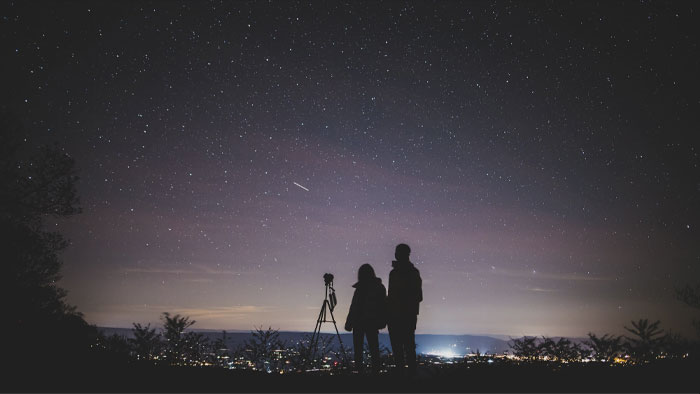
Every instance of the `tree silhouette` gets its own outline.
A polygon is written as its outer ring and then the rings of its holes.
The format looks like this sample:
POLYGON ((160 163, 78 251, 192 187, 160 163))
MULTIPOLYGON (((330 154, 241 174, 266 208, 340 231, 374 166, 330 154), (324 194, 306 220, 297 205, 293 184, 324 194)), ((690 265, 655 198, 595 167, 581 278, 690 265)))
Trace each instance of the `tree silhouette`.
POLYGON ((555 354, 558 360, 562 361, 569 362, 579 361, 583 353, 583 350, 580 344, 572 341, 566 338, 560 338, 557 342, 555 348, 555 354))
POLYGON ((667 357, 672 358, 682 358, 688 353, 692 346, 688 340, 684 338, 677 332, 673 332, 669 330, 669 331, 665 336, 662 344, 661 345, 662 348, 667 357))
POLYGON ((332 349, 331 344, 334 336, 329 335, 320 335, 316 351, 316 355, 313 360, 311 359, 313 351, 314 343, 311 342, 312 334, 305 334, 302 338, 293 348, 293 352, 289 359, 291 368, 295 371, 301 372, 313 368, 317 369, 321 367, 321 360, 330 354, 332 349))
POLYGON ((589 340, 584 343, 593 351, 595 357, 598 361, 611 362, 619 355, 622 350, 622 345, 621 343, 622 337, 608 334, 604 334, 601 338, 592 333, 588 333, 589 340))
POLYGON ((0 217, 0 254, 3 258, 3 290, 8 296, 5 311, 9 317, 7 324, 7 335, 13 339, 7 349, 13 358, 32 355, 38 350, 78 358, 81 351, 87 351, 97 338, 97 330, 85 322, 75 308, 64 302, 67 292, 58 286, 62 262, 59 255, 69 244, 58 232, 45 231, 45 219, 69 216, 80 212, 79 203, 75 186, 77 179, 73 159, 57 146, 36 147, 30 143, 18 121, 0 110, 0 217), (29 352, 26 346, 33 347, 29 352))
POLYGON ((655 355, 659 353, 659 349, 664 341, 663 330, 659 329, 660 321, 658 320, 650 324, 648 319, 641 319, 637 322, 631 321, 633 328, 623 327, 628 331, 634 335, 634 337, 624 337, 629 341, 625 344, 628 350, 637 362, 647 362, 652 359, 655 355))
POLYGON ((186 361, 188 365, 203 365, 209 358, 210 354, 210 348, 208 340, 203 334, 191 331, 184 334, 185 344, 185 351, 186 361))
POLYGON ((212 352, 215 359, 213 360, 215 364, 223 367, 227 367, 231 357, 231 353, 227 343, 227 332, 223 329, 221 338, 217 338, 212 345, 212 352))
POLYGON ((129 341, 133 348, 138 360, 153 360, 158 355, 161 345, 160 335, 156 332, 155 328, 150 328, 150 323, 145 327, 138 323, 133 323, 133 327, 132 332, 134 337, 129 339, 129 341))
POLYGON ((187 317, 183 317, 178 314, 172 316, 167 312, 163 312, 161 319, 164 323, 163 328, 163 336, 165 340, 166 352, 165 350, 166 359, 170 365, 184 365, 189 364, 188 354, 192 344, 187 341, 192 339, 185 334, 185 330, 197 322, 187 317))
MULTIPOLYGON (((700 284, 696 284, 695 286, 687 285, 681 288, 676 289, 676 298, 680 300, 692 308, 700 310, 700 284)), ((696 331, 697 336, 700 340, 700 319, 693 319, 692 323, 696 331)))
POLYGON ((519 339, 511 339, 512 343, 510 346, 513 350, 513 354, 518 357, 530 361, 534 361, 538 359, 540 355, 540 347, 536 343, 537 338, 525 336, 519 339))
POLYGON ((251 331, 252 339, 245 341, 245 349, 249 354, 250 360, 254 363, 255 369, 267 372, 278 372, 282 363, 281 354, 276 354, 276 351, 284 348, 284 343, 280 340, 278 331, 270 327, 266 330, 262 330, 262 326, 251 331))
POLYGON ((131 356, 131 347, 129 341, 123 336, 115 333, 107 337, 106 335, 100 334, 98 342, 104 349, 108 353, 113 357, 119 357, 124 360, 125 360, 131 356))
POLYGON ((581 356, 582 352, 581 346, 577 343, 574 343, 570 340, 566 338, 559 338, 559 340, 555 341, 551 338, 543 336, 542 341, 537 347, 540 356, 544 356, 553 361, 568 362, 579 360, 581 356))
POLYGON ((542 342, 537 345, 537 350, 539 355, 545 357, 550 360, 556 359, 555 353, 556 353, 555 347, 556 349, 556 344, 553 339, 543 336, 542 338, 542 342))

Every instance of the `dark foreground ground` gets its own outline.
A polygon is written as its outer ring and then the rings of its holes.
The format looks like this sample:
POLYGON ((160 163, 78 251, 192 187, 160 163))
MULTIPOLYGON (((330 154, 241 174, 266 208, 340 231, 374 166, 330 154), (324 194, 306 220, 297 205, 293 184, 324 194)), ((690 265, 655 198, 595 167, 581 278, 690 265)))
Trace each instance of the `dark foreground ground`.
POLYGON ((53 365, 38 365, 25 371, 14 371, 3 379, 3 391, 24 392, 700 392, 700 369, 697 363, 671 361, 643 366, 563 365, 558 367, 543 365, 459 365, 422 368, 415 378, 397 377, 388 373, 377 376, 350 374, 329 375, 325 374, 307 374, 273 375, 252 372, 209 368, 135 366, 109 367, 94 365, 75 368, 57 363, 53 365))

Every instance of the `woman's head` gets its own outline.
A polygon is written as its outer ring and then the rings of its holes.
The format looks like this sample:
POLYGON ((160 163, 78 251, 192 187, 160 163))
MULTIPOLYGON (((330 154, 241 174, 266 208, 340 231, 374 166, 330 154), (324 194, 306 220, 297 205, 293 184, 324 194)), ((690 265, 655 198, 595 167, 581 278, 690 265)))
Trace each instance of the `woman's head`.
POLYGON ((358 273, 358 282, 362 282, 371 281, 371 280, 376 278, 375 272, 370 264, 364 264, 359 268, 358 273))

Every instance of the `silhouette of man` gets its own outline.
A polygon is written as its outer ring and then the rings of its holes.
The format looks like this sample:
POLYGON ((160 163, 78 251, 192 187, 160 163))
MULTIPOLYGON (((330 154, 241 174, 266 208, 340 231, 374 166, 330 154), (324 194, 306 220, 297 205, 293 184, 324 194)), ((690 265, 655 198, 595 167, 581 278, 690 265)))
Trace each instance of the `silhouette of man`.
POLYGON ((388 303, 388 329, 396 366, 401 369, 407 363, 409 370, 409 374, 415 373, 416 365, 415 333, 419 304, 422 300, 422 281, 419 271, 409 260, 411 250, 409 246, 405 244, 396 245, 395 256, 396 260, 392 262, 392 269, 389 276, 388 303))

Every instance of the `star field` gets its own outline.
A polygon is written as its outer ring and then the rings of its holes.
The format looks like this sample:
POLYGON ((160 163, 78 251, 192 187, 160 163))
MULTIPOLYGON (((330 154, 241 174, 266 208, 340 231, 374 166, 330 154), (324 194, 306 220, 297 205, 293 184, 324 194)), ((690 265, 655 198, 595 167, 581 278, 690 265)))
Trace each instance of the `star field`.
POLYGON ((157 322, 161 311, 190 314, 200 328, 247 329, 261 325, 290 330, 312 330, 323 296, 323 272, 333 272, 339 300, 336 319, 344 320, 359 265, 370 262, 386 284, 396 243, 407 242, 425 283, 418 332, 582 336, 589 332, 618 332, 633 318, 661 319, 664 327, 691 332, 689 309, 674 298, 674 287, 696 282, 700 273, 700 175, 697 137, 700 109, 698 10, 692 2, 552 2, 402 3, 360 4, 288 2, 165 2, 133 4, 8 2, 0 10, 3 104, 24 121, 29 146, 56 142, 77 160, 83 214, 46 223, 72 240, 65 254, 62 286, 70 291, 68 299, 95 325, 128 327, 133 322, 157 322))

